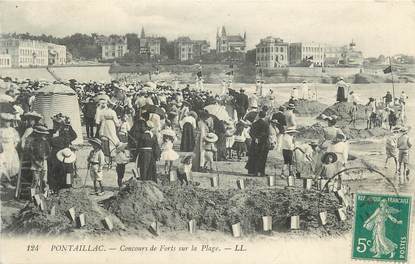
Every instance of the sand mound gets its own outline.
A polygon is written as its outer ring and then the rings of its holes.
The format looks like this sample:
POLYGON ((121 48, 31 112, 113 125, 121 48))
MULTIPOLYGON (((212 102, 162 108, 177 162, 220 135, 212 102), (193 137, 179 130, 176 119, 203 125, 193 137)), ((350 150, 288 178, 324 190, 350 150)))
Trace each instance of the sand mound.
POLYGON ((334 194, 325 193, 318 199, 320 192, 315 190, 305 191, 301 189, 289 190, 280 190, 268 188, 239 190, 212 190, 189 186, 172 185, 168 186, 158 186, 154 183, 133 180, 129 182, 126 188, 117 197, 107 202, 108 210, 115 214, 128 226, 138 228, 148 228, 153 221, 159 222, 159 230, 187 230, 189 220, 195 219, 200 230, 219 230, 223 232, 231 232, 231 225, 240 221, 244 233, 253 233, 262 231, 262 216, 269 215, 273 216, 274 231, 284 232, 289 230, 289 220, 291 215, 300 215, 301 232, 315 232, 320 235, 339 234, 351 228, 351 217, 346 221, 342 222, 335 218, 336 209, 342 207, 338 199, 334 194), (318 222, 320 211, 327 211, 329 224, 323 228, 318 222))
MULTIPOLYGON (((315 115, 320 114, 323 110, 327 108, 327 105, 314 100, 305 100, 301 99, 296 101, 294 113, 295 113, 300 116, 303 115, 315 115)), ((284 103, 285 108, 286 107, 288 106, 288 102, 284 103)))
POLYGON ((27 234, 58 234, 70 232, 79 227, 77 221, 73 222, 69 215, 68 210, 73 207, 77 216, 82 213, 85 215, 86 225, 81 228, 87 233, 103 233, 108 232, 104 224, 104 218, 109 217, 114 225, 114 229, 124 229, 123 224, 115 217, 99 206, 96 201, 92 200, 88 195, 87 190, 83 189, 63 189, 58 194, 45 198, 42 196, 46 209, 43 211, 33 202, 28 203, 18 214, 12 224, 7 228, 6 232, 22 233, 27 234), (51 209, 55 207, 55 215, 51 215, 51 209))
MULTIPOLYGON (((323 111, 317 118, 318 119, 322 119, 322 115, 331 116, 331 115, 335 115, 341 120, 351 120, 350 111, 352 107, 352 103, 344 102, 338 102, 331 106, 330 106, 323 111)), ((365 106, 363 105, 358 104, 357 119, 365 120, 366 119, 365 106)))
MULTIPOLYGON (((366 139, 374 137, 383 137, 392 133, 387 129, 378 127, 370 129, 360 129, 347 127, 343 127, 342 130, 348 139, 366 139)), ((316 123, 310 126, 299 127, 298 130, 299 132, 297 137, 304 139, 313 139, 322 140, 324 137, 324 133, 323 131, 324 127, 320 123, 316 123)))

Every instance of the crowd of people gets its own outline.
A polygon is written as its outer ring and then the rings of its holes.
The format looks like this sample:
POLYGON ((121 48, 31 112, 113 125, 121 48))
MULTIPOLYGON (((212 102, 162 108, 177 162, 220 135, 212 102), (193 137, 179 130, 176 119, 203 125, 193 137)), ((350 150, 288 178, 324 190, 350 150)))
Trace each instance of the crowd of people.
MULTIPOLYGON (((108 83, 92 82, 81 83, 71 79, 66 84, 76 91, 82 111, 82 119, 86 129, 86 137, 93 148, 87 158, 89 171, 97 195, 103 195, 103 168, 115 162, 119 188, 123 187, 126 163, 135 162, 140 179, 156 181, 158 176, 156 163, 161 159, 164 163, 164 173, 168 175, 175 174, 182 184, 196 184, 191 171, 208 172, 214 170, 215 161, 240 160, 247 156, 246 169, 250 176, 266 176, 267 157, 270 151, 277 151, 282 156, 281 176, 285 177, 306 175, 320 178, 332 178, 347 165, 349 148, 347 138, 340 128, 336 127, 337 116, 325 116, 329 126, 324 128, 324 141, 297 142, 297 119, 294 111, 298 99, 306 100, 310 99, 310 90, 304 81, 301 87, 301 99, 294 93, 286 107, 258 103, 263 92, 261 87, 248 96, 243 89, 235 90, 227 85, 219 95, 203 90, 191 90, 188 84, 183 89, 173 88, 165 83, 113 82, 108 83), (213 104, 213 109, 222 109, 222 115, 206 109, 213 104)), ((32 187, 41 192, 55 192, 72 185, 77 174, 76 159, 77 147, 71 144, 77 137, 70 120, 63 112, 53 116, 53 128, 47 128, 44 124, 42 115, 33 111, 36 91, 50 83, 27 80, 17 82, 6 78, 3 82, 7 91, 1 100, 12 107, 1 114, 1 164, 3 186, 12 187, 13 177, 21 172, 32 177, 32 187)), ((408 175, 408 154, 411 144, 406 129, 396 127, 396 123, 390 127, 399 137, 390 137, 387 142, 387 157, 395 159, 397 170, 404 171, 408 175)), ((338 101, 345 101, 344 87, 337 92, 338 101)), ((393 112, 388 93, 385 97, 387 111, 393 112)), ((377 112, 375 103, 372 111, 377 112)))

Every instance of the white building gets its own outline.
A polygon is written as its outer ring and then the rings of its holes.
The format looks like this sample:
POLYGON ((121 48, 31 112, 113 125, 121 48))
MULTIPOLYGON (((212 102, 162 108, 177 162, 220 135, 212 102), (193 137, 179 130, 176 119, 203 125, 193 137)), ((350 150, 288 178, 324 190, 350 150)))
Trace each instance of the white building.
POLYGON ((10 55, 11 59, 11 67, 23 67, 48 66, 48 43, 32 40, 28 40, 9 38, 0 39, 0 54, 5 54, 10 55))
POLYGON ((175 57, 180 61, 186 61, 193 60, 194 56, 193 47, 194 42, 188 37, 179 37, 175 42, 175 57))
POLYGON ((265 38, 260 40, 260 43, 256 45, 256 64, 262 68, 267 68, 269 69, 283 67, 287 66, 289 61, 288 54, 288 50, 289 44, 285 42, 279 38, 274 38, 269 36, 265 38))
POLYGON ((311 42, 307 43, 302 42, 300 43, 290 43, 289 48, 289 58, 290 65, 300 65, 304 63, 312 63, 317 66, 322 66, 324 62, 325 56, 325 45, 318 43, 311 42))
POLYGON ((128 52, 127 39, 126 37, 104 37, 100 39, 99 44, 102 48, 102 54, 101 56, 103 60, 114 59, 122 57, 128 52))
POLYGON ((0 54, 0 68, 8 68, 12 67, 11 62, 11 56, 8 54, 0 54))

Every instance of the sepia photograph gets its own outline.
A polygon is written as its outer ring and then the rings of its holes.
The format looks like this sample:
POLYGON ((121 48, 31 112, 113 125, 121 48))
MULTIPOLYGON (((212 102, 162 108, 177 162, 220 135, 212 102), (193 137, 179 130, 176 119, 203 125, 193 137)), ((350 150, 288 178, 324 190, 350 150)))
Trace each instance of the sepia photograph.
POLYGON ((415 171, 412 153, 415 101, 415 0, 373 0, 228 0, 0 0, 0 263, 262 263, 266 264, 313 263, 383 263, 388 262, 415 263, 413 194, 415 189, 415 171))

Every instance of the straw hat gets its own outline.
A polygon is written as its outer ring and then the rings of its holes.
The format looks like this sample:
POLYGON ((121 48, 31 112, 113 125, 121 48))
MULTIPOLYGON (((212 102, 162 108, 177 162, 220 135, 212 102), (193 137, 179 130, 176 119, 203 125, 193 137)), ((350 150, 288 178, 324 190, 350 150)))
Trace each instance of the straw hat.
POLYGON ((285 131, 285 133, 298 133, 298 131, 293 127, 288 127, 285 131))
POLYGON ((170 129, 164 129, 163 131, 162 129, 160 133, 163 135, 170 136, 174 138, 175 136, 176 138, 176 134, 174 130, 170 129))
POLYGON ((194 117, 196 120, 198 117, 198 116, 196 112, 195 111, 191 111, 187 114, 190 116, 194 117))
POLYGON ((335 142, 340 142, 346 140, 346 136, 342 133, 340 132, 338 133, 337 133, 335 138, 332 140, 335 142))
POLYGON ((72 163, 76 160, 76 156, 74 152, 72 152, 69 148, 65 148, 57 152, 56 156, 58 160, 64 163, 72 163))
POLYGON ((96 138, 92 138, 87 141, 92 145, 93 145, 97 146, 102 147, 102 141, 100 139, 96 138))
POLYGON ((206 135, 204 140, 211 143, 215 143, 218 139, 217 135, 211 132, 206 135))
POLYGON ((291 109, 295 109, 295 105, 292 103, 288 104, 288 107, 286 108, 291 109))
POLYGON ((33 132, 37 134, 40 134, 49 135, 50 133, 47 127, 43 126, 44 125, 39 125, 37 127, 36 125, 33 129, 33 132))
POLYGON ((323 163, 327 163, 328 157, 332 157, 332 162, 330 163, 332 163, 336 162, 338 158, 336 153, 332 152, 327 152, 322 156, 321 160, 323 163))
POLYGON ((403 127, 399 130, 403 133, 407 133, 408 132, 408 128, 404 127, 403 127))

